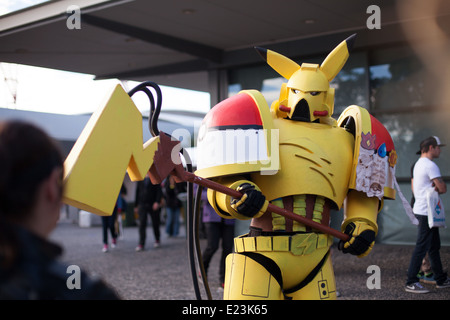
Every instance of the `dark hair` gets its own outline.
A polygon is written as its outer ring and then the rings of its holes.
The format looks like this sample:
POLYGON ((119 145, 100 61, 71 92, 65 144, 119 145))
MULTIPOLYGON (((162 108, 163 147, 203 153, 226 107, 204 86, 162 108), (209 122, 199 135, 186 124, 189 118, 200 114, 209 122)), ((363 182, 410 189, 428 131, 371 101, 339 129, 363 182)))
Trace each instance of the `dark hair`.
POLYGON ((7 216, 13 219, 12 215, 22 216, 27 214, 34 204, 37 188, 42 181, 50 175, 54 168, 63 166, 63 161, 61 153, 55 143, 45 132, 33 125, 19 121, 12 121, 0 123, 0 215, 7 216))
POLYGON ((0 122, 0 256, 6 254, 5 249, 13 244, 12 234, 8 231, 10 222, 17 222, 23 220, 31 211, 35 203, 39 185, 47 178, 48 178, 54 169, 63 167, 63 158, 59 148, 55 143, 44 131, 33 125, 25 122, 15 120, 11 121, 0 122))
POLYGON ((440 140, 437 136, 431 136, 421 141, 420 146, 420 150, 415 153, 420 155, 421 153, 428 152, 430 146, 436 147, 437 146, 445 146, 445 144, 442 144, 440 140))

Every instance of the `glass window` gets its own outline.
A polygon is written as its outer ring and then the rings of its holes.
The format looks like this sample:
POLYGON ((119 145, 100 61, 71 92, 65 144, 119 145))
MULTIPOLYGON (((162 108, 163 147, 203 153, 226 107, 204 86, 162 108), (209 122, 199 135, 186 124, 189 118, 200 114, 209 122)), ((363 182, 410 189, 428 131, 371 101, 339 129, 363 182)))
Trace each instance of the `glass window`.
POLYGON ((413 107, 422 107, 432 105, 431 95, 434 90, 427 79, 425 69, 419 59, 413 53, 409 47, 395 47, 373 51, 371 57, 371 64, 369 69, 370 77, 370 102, 374 110, 380 111, 391 110, 389 111, 403 110, 413 107))
POLYGON ((369 108, 368 97, 368 86, 367 63, 366 52, 357 52, 355 53, 351 53, 348 60, 342 69, 331 83, 331 86, 335 88, 335 97, 334 118, 337 119, 344 109, 351 105, 357 105, 367 109, 369 108))
POLYGON ((267 65, 261 65, 263 66, 250 67, 230 70, 229 75, 228 96, 230 97, 240 92, 238 91, 252 89, 260 91, 262 93, 270 107, 273 101, 277 100, 279 96, 281 86, 283 82, 287 82, 287 80, 282 77, 269 66, 267 65))
MULTIPOLYGON (((410 177, 411 166, 416 162, 419 157, 416 153, 420 148, 420 142, 427 137, 435 135, 439 137, 444 144, 450 145, 450 136, 448 132, 448 125, 450 118, 450 111, 444 112, 437 112, 429 111, 427 112, 401 113, 393 114, 385 114, 377 115, 377 119, 384 125, 392 137, 398 157, 398 161, 396 169, 396 176, 400 178, 406 178, 410 177)), ((434 160, 440 168, 442 176, 450 176, 450 147, 443 147, 439 158, 434 160)))

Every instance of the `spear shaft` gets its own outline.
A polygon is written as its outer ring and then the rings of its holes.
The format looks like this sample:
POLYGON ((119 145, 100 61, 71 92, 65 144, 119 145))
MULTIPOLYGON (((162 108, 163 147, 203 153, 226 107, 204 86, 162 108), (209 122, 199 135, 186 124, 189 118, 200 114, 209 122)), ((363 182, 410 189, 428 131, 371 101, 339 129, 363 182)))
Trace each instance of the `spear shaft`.
MULTIPOLYGON (((269 203, 267 210, 274 213, 278 214, 301 223, 312 228, 320 231, 324 233, 329 234, 341 240, 347 241, 351 238, 346 234, 327 226, 301 216, 287 210, 274 205, 269 203)), ((219 192, 226 194, 235 198, 239 198, 242 197, 242 193, 236 190, 229 188, 211 180, 202 178, 188 171, 183 171, 184 179, 188 181, 219 192)))
MULTIPOLYGON (((181 181, 188 181, 202 186, 228 195, 235 198, 241 198, 243 194, 236 190, 227 187, 214 181, 200 177, 184 169, 179 158, 174 163, 172 157, 175 153, 179 157, 177 150, 180 150, 180 142, 176 140, 172 140, 170 136, 160 131, 160 140, 158 144, 158 148, 153 157, 153 163, 150 169, 150 177, 153 183, 160 183, 169 173, 181 181)), ((312 220, 289 211, 269 203, 267 211, 275 213, 303 224, 314 229, 324 233, 329 234, 345 242, 349 240, 350 236, 328 226, 316 222, 312 220)))

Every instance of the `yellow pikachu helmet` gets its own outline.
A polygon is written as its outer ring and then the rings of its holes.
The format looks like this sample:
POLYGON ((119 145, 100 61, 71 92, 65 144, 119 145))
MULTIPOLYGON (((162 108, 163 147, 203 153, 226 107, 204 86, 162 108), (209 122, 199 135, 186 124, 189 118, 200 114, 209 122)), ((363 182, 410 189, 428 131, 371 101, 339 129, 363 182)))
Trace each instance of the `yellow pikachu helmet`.
POLYGON ((330 88, 330 83, 340 71, 346 62, 349 56, 349 52, 353 45, 356 35, 354 34, 339 44, 326 58, 320 66, 318 64, 302 63, 301 66, 287 57, 270 50, 257 47, 255 48, 271 67, 281 75, 288 80, 287 84, 283 84, 280 93, 280 99, 272 104, 272 111, 279 117, 286 118, 297 121, 316 122, 331 124, 336 122, 331 117, 334 107, 334 88, 330 88))

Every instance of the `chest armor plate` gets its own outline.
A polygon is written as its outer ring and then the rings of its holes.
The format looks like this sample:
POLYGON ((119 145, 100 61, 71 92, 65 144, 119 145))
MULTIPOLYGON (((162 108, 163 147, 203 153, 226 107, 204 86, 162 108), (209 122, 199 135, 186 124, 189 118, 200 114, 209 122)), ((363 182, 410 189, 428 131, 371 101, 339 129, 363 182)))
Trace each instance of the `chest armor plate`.
POLYGON ((340 209, 348 191, 349 180, 352 169, 352 164, 354 145, 354 137, 342 128, 329 126, 321 124, 300 122, 283 119, 274 119, 274 127, 279 129, 279 144, 280 170, 274 175, 256 173, 252 174, 252 180, 258 185, 265 196, 270 200, 292 195, 307 194, 322 196, 331 200, 340 209))

